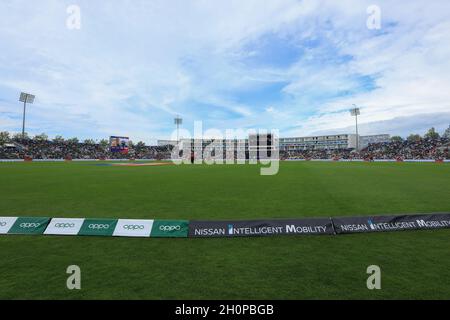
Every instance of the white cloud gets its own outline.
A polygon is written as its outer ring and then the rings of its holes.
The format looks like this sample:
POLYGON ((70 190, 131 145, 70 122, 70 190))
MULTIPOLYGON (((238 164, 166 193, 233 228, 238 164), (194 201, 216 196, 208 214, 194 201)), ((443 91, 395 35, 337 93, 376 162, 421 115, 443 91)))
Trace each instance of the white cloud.
MULTIPOLYGON (((339 67, 335 67, 331 70, 323 69, 318 73, 313 75, 311 81, 302 79, 294 84, 302 88, 316 84, 320 87, 326 86, 330 83, 338 89, 345 85, 345 76, 352 73, 375 76, 375 89, 345 97, 333 99, 319 107, 315 114, 298 122, 299 129, 292 132, 298 134, 309 134, 315 132, 332 132, 336 129, 349 126, 353 120, 349 116, 347 111, 354 102, 363 108, 360 120, 364 123, 381 123, 406 116, 418 116, 434 113, 444 113, 450 111, 450 92, 447 88, 450 84, 450 62, 444 58, 450 53, 450 33, 444 31, 449 29, 449 4, 444 2, 429 4, 415 1, 406 6, 383 2, 381 6, 384 19, 399 24, 390 29, 388 33, 373 37, 347 37, 335 39, 339 44, 339 54, 351 55, 353 59, 341 73, 339 67), (422 14, 408 14, 411 10, 422 14)), ((384 125, 378 129, 383 130, 389 129, 384 125)), ((410 126, 409 130, 414 130, 415 126, 410 126)))
POLYGON ((411 1, 407 2, 379 1, 382 12, 382 30, 376 34, 366 28, 366 8, 372 2, 355 0, 335 1, 255 0, 237 1, 162 1, 78 1, 81 11, 82 29, 69 31, 65 26, 67 1, 43 0, 33 6, 27 1, 14 0, 0 3, 0 94, 10 96, 0 104, 0 125, 12 131, 21 115, 15 96, 23 89, 38 95, 28 121, 30 130, 99 137, 117 133, 130 135, 135 140, 149 141, 169 135, 174 114, 183 115, 186 124, 198 119, 218 128, 249 127, 280 128, 282 134, 303 135, 325 130, 331 131, 351 126, 353 121, 346 111, 352 103, 362 106, 361 124, 382 123, 403 116, 444 113, 450 110, 450 63, 448 59, 450 52, 450 4, 446 1, 411 1), (247 44, 255 42, 268 33, 291 39, 303 52, 294 64, 286 67, 275 67, 264 63, 251 67, 242 62, 246 59, 256 59, 259 54, 247 44), (263 103, 259 106, 239 99, 242 92, 255 90, 264 84, 286 82, 278 101, 263 103), (375 88, 360 90, 361 76, 373 79, 375 88))

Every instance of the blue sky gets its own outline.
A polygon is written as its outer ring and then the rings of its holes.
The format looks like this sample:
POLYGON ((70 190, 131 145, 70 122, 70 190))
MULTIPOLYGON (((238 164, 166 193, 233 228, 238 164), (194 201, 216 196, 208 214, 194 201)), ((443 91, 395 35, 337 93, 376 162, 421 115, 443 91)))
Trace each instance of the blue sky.
POLYGON ((128 135, 135 141, 141 140, 152 144, 157 138, 169 138, 172 133, 174 115, 183 116, 185 129, 191 130, 195 121, 203 121, 203 128, 230 129, 244 128, 279 129, 281 136, 299 136, 353 131, 353 120, 347 111, 354 102, 363 109, 360 121, 362 134, 388 133, 405 135, 412 132, 422 133, 432 125, 442 132, 450 122, 450 3, 446 1, 375 1, 347 0, 338 1, 256 0, 172 0, 150 1, 128 0, 77 1, 41 0, 32 5, 26 0, 0 1, 0 131, 19 132, 21 128, 22 107, 18 101, 19 91, 29 91, 37 96, 36 103, 28 108, 27 130, 31 135, 45 132, 50 135, 98 139, 114 135, 128 135), (369 30, 366 25, 368 5, 377 4, 381 11, 381 30, 369 30), (77 5, 81 11, 81 29, 72 31, 66 27, 68 5, 77 5))

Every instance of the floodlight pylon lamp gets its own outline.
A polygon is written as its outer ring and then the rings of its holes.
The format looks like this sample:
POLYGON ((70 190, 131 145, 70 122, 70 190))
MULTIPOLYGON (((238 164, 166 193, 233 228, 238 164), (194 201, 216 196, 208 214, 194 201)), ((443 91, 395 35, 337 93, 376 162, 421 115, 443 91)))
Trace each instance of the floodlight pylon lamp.
POLYGON ((182 125, 182 118, 178 116, 174 118, 174 122, 177 128, 177 144, 179 141, 179 126, 182 125))
POLYGON ((174 124, 177 125, 181 125, 182 123, 182 118, 178 117, 177 116, 174 120, 174 124))
POLYGON ((21 103, 22 101, 24 105, 23 108, 23 113, 22 132, 22 137, 26 136, 25 135, 25 123, 26 105, 27 103, 32 104, 34 101, 35 97, 34 95, 23 92, 21 92, 19 100, 21 103))
POLYGON ((21 102, 28 103, 32 104, 34 101, 35 97, 34 95, 22 92, 21 92, 19 100, 21 102))
POLYGON ((354 108, 350 109, 350 112, 352 116, 356 116, 360 115, 360 109, 358 108, 354 108))
POLYGON ((359 142, 358 125, 358 115, 360 115, 360 108, 358 108, 354 103, 353 105, 354 108, 353 108, 349 110, 351 115, 355 117, 356 141, 356 150, 360 151, 359 150, 359 142))

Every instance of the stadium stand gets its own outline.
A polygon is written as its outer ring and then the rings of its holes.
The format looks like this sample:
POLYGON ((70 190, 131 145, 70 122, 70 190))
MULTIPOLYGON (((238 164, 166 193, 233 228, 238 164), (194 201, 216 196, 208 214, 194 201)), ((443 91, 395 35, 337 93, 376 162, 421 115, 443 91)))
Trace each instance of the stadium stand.
POLYGON ((410 141, 406 140, 402 141, 393 141, 386 143, 371 144, 361 151, 361 156, 364 158, 369 156, 378 159, 394 159, 398 158, 419 160, 428 159, 449 159, 449 138, 439 138, 435 139, 423 138, 418 140, 410 141))
POLYGON ((290 151, 283 154, 285 159, 346 159, 409 159, 413 160, 436 159, 450 159, 449 149, 450 147, 450 138, 444 138, 430 139, 428 138, 422 138, 412 141, 404 140, 370 144, 358 152, 352 149, 328 150, 312 150, 290 151))
POLYGON ((92 143, 86 143, 71 141, 54 141, 30 139, 21 139, 13 138, 8 142, 0 146, 0 159, 23 159, 27 156, 33 159, 124 159, 169 159, 171 147, 167 146, 149 146, 141 145, 131 148, 128 154, 111 153, 108 146, 92 143))
MULTIPOLYGON (((111 153, 108 145, 92 142, 79 142, 75 139, 67 140, 47 140, 32 138, 23 139, 16 136, 9 138, 9 134, 3 133, 3 141, 0 141, 0 159, 23 159, 27 157, 34 159, 159 159, 170 159, 172 146, 147 146, 142 143, 130 146, 129 154, 111 153)), ((280 158, 285 160, 308 159, 400 159, 412 159, 416 160, 429 159, 450 159, 450 137, 443 135, 443 137, 429 138, 416 137, 416 139, 393 139, 389 142, 379 143, 372 143, 358 152, 353 149, 314 150, 310 149, 291 151, 280 151, 280 158)))

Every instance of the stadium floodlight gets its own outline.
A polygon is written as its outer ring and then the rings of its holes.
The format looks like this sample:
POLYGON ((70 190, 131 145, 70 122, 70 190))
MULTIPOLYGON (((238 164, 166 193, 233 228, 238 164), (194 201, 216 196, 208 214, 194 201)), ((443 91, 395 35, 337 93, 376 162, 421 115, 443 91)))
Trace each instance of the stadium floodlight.
POLYGON ((360 115, 360 108, 358 108, 354 103, 353 106, 355 108, 350 109, 351 116, 354 116, 356 120, 356 150, 360 151, 359 150, 359 144, 358 127, 358 115, 360 115))
POLYGON ((177 144, 179 141, 179 126, 182 125, 183 120, 182 119, 181 117, 177 116, 176 118, 175 116, 174 122, 177 128, 177 144))
POLYGON ((22 92, 21 92, 20 96, 19 101, 24 103, 23 114, 23 119, 22 134, 22 138, 24 138, 25 134, 25 123, 26 105, 28 103, 33 104, 35 97, 34 95, 22 92))

